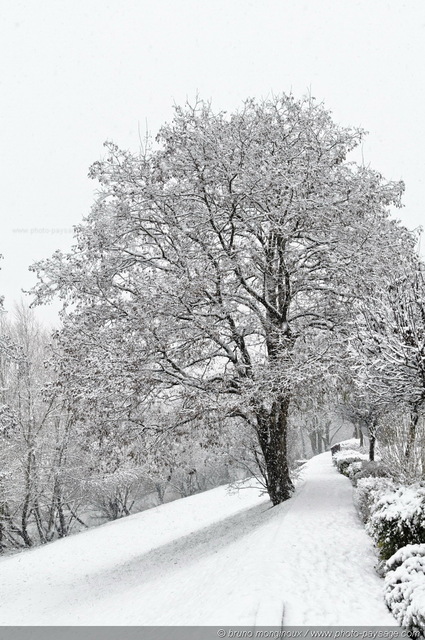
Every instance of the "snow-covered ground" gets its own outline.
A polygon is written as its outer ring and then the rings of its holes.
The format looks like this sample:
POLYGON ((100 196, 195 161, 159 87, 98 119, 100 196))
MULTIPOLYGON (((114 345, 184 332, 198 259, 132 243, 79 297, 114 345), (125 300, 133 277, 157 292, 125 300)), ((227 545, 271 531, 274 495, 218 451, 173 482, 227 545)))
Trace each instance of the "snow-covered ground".
POLYGON ((315 457, 307 463, 302 480, 293 499, 275 508, 254 488, 247 488, 234 495, 223 487, 155 508, 0 561, 0 625, 250 625, 397 625, 383 603, 383 584, 372 569, 376 561, 371 541, 357 517, 352 501, 351 483, 332 467, 330 452, 315 457))

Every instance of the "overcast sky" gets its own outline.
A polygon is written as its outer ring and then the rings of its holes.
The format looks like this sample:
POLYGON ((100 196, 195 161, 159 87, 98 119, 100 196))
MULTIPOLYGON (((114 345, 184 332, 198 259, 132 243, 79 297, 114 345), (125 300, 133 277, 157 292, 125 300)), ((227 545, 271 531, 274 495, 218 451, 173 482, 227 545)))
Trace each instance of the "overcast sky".
MULTIPOLYGON (((292 91, 297 98, 309 92, 332 110, 337 123, 363 127, 370 132, 363 146, 363 158, 387 178, 406 181, 405 208, 397 214, 409 228, 425 224, 424 189, 425 151, 425 0, 159 0, 0 0, 0 51, 1 255, 0 290, 8 310, 35 278, 27 269, 34 260, 49 256, 56 248, 68 249, 72 243, 72 229, 90 209, 96 185, 87 178, 88 167, 103 155, 103 142, 108 139, 136 152, 139 147, 139 130, 155 133, 161 124, 171 118, 173 103, 181 103, 197 94, 211 100, 217 109, 234 110, 246 98, 292 91)), ((45 322, 55 322, 53 308, 37 312, 45 322)))

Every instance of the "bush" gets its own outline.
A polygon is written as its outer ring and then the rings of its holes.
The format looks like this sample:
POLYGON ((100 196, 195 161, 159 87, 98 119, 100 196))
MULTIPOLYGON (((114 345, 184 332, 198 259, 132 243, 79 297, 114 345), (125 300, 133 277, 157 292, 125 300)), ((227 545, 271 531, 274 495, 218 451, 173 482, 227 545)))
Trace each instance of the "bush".
POLYGON ((362 453, 357 450, 342 448, 342 449, 334 454, 333 458, 333 462, 336 466, 339 472, 349 477, 351 472, 352 474, 354 469, 350 468, 354 463, 361 462, 368 459, 367 455, 362 453))
POLYGON ((422 638, 425 631, 425 544, 413 544, 400 548, 387 562, 385 568, 386 572, 385 585, 385 602, 400 625, 417 635, 418 633, 422 638))
POLYGON ((392 480, 388 478, 374 477, 367 477, 358 479, 355 494, 355 502, 361 518, 364 523, 368 522, 380 497, 384 494, 395 490, 396 486, 392 480))
POLYGON ((342 450, 346 450, 348 449, 354 451, 361 451, 360 440, 355 438, 351 438, 351 439, 346 440, 339 443, 340 449, 342 450))
POLYGON ((347 472, 349 478, 354 482, 355 477, 360 473, 363 467, 363 465, 364 461, 358 460, 360 461, 355 461, 350 464, 347 468, 346 472, 347 472))
POLYGON ((425 542, 425 487, 417 485, 399 487, 380 496, 371 509, 372 512, 367 525, 367 529, 374 539, 380 551, 381 558, 385 560, 389 558, 399 549, 407 545, 425 542))
POLYGON ((382 462, 378 461, 363 461, 360 465, 357 469, 354 469, 354 465, 352 465, 352 472, 351 477, 354 486, 357 486, 359 480, 362 479, 371 477, 376 478, 388 478, 390 474, 389 473, 387 468, 382 462))

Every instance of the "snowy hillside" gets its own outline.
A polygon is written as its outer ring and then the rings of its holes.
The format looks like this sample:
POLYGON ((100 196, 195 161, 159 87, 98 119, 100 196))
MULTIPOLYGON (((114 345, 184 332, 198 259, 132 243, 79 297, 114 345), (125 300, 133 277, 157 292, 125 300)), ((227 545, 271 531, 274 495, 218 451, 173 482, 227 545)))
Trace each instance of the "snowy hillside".
POLYGON ((0 561, 0 625, 276 625, 396 625, 395 621, 384 605, 381 581, 374 572, 375 557, 371 543, 353 508, 351 483, 332 467, 330 452, 315 457, 307 463, 302 480, 293 499, 275 508, 254 488, 246 488, 235 494, 222 487, 146 511, 0 561))

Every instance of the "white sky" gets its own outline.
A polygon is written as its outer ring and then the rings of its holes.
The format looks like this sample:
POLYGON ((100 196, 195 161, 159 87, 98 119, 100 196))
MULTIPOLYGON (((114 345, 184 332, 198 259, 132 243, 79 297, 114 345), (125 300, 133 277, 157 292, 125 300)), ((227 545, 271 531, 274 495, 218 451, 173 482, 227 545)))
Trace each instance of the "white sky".
MULTIPOLYGON (((1 252, 0 290, 8 310, 35 278, 27 269, 34 260, 49 256, 56 248, 68 249, 72 242, 72 229, 90 209, 96 184, 86 178, 89 165, 103 155, 103 142, 108 139, 137 152, 139 145, 139 130, 155 133, 162 123, 171 118, 173 103, 181 103, 197 94, 212 101, 216 109, 234 110, 247 96, 264 97, 269 94, 292 91, 297 98, 309 91, 333 111, 335 120, 345 125, 362 126, 370 132, 363 146, 364 159, 390 179, 406 180, 405 208, 397 214, 407 226, 415 227, 425 222, 423 201, 425 158, 425 1, 417 0, 0 0, 0 116, 1 252)), ((38 311, 40 318, 54 323, 54 309, 38 311)))

